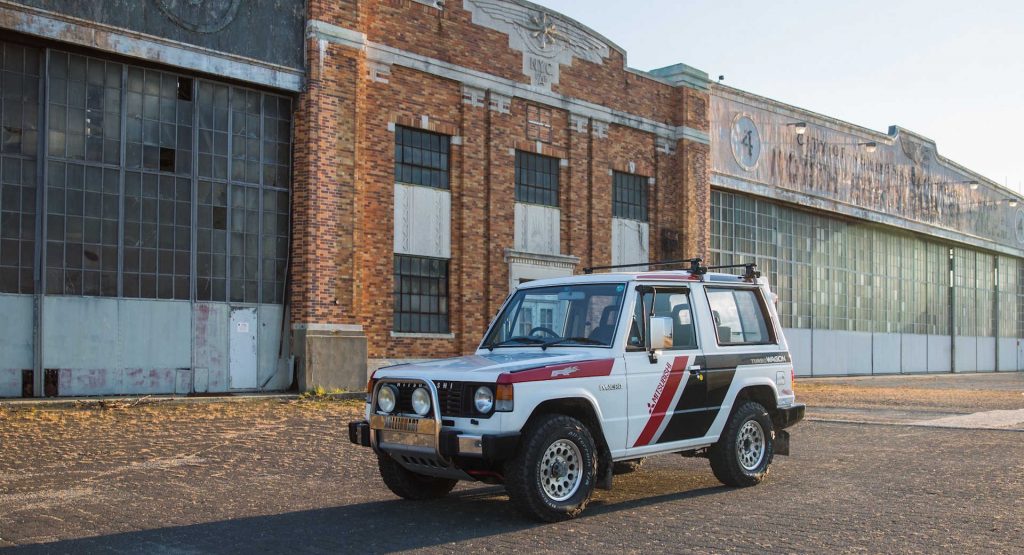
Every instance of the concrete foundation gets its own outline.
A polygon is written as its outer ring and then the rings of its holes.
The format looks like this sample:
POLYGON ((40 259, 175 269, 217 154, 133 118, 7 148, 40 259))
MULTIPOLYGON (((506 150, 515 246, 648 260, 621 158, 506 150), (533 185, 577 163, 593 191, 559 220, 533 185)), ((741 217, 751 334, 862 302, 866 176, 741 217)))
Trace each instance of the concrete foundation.
POLYGON ((292 351, 295 356, 295 366, 299 391, 308 391, 321 387, 327 390, 341 389, 348 391, 361 391, 366 387, 367 371, 367 341, 361 327, 356 325, 312 324, 295 324, 292 329, 292 351))

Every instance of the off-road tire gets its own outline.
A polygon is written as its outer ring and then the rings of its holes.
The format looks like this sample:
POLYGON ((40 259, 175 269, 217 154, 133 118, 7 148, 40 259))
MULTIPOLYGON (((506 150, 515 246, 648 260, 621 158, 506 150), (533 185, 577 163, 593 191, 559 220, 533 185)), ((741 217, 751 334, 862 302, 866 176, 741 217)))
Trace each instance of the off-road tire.
POLYGON ((708 456, 713 473, 719 481, 726 485, 736 487, 747 487, 759 484, 767 474, 774 455, 774 442, 775 434, 771 418, 766 409, 756 402, 748 401, 739 406, 732 414, 717 442, 708 449, 708 456), (737 445, 740 432, 748 421, 754 421, 760 425, 763 434, 764 448, 763 456, 757 465, 751 469, 744 468, 740 461, 737 445))
POLYGON ((458 480, 433 477, 415 473, 402 466, 389 455, 380 452, 378 456, 378 465, 381 477, 388 488, 399 497, 410 500, 426 500, 443 498, 454 488, 458 480))
POLYGON ((645 461, 645 457, 644 458, 636 459, 624 461, 620 461, 613 463, 613 474, 616 475, 630 474, 640 469, 645 461))
POLYGON ((581 421, 568 416, 552 414, 541 416, 528 427, 524 434, 517 455, 505 463, 505 487, 512 502, 520 512, 531 518, 547 522, 557 522, 573 518, 580 515, 590 501, 597 479, 597 451, 591 431, 581 421), (579 484, 574 494, 562 501, 557 501, 546 493, 542 480, 542 464, 547 449, 560 440, 569 440, 579 452, 580 464, 575 470, 581 471, 579 484))

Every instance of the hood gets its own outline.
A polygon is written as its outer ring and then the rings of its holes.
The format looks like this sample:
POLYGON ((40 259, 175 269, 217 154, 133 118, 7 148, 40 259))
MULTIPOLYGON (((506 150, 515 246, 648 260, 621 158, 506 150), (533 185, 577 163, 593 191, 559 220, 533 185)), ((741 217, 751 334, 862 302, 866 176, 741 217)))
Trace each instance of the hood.
POLYGON ((436 380, 465 381, 493 381, 501 374, 542 367, 610 358, 611 350, 602 353, 588 352, 528 352, 479 354, 417 363, 405 364, 381 368, 374 374, 374 378, 426 377, 436 380))

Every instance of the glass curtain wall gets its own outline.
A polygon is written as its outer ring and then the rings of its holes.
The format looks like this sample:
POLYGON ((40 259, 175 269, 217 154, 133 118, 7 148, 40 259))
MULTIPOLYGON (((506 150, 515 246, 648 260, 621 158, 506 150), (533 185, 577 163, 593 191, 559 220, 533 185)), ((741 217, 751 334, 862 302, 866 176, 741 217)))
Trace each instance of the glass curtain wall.
POLYGON ((34 293, 34 260, 42 261, 45 294, 282 304, 288 251, 292 100, 288 97, 168 72, 59 51, 0 42, 0 117, 3 123, 0 165, 0 293, 34 293), (45 183, 45 200, 36 185, 45 183), (38 227, 35 216, 38 210, 44 215, 38 227), (37 152, 46 157, 39 166, 37 152))
MULTIPOLYGON (((942 335, 950 335, 950 246, 886 227, 845 220, 793 208, 763 199, 721 191, 712 191, 711 264, 729 264, 755 261, 779 297, 778 311, 783 326, 789 328, 942 335)), ((953 292, 957 335, 993 337, 998 326, 1001 337, 1020 337, 1024 315, 1021 261, 964 248, 953 248, 953 292)))

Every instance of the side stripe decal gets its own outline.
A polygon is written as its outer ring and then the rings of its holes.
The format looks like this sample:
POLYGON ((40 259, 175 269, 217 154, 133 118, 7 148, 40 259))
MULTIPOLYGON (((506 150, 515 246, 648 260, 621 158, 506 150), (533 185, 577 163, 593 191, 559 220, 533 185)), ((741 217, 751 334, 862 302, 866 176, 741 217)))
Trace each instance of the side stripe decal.
POLYGON ((674 359, 671 364, 667 364, 659 385, 655 392, 655 396, 652 400, 651 414, 648 420, 633 447, 649 445, 664 428, 666 417, 675 405, 682 390, 679 386, 685 374, 690 357, 686 356, 679 356, 674 359))

